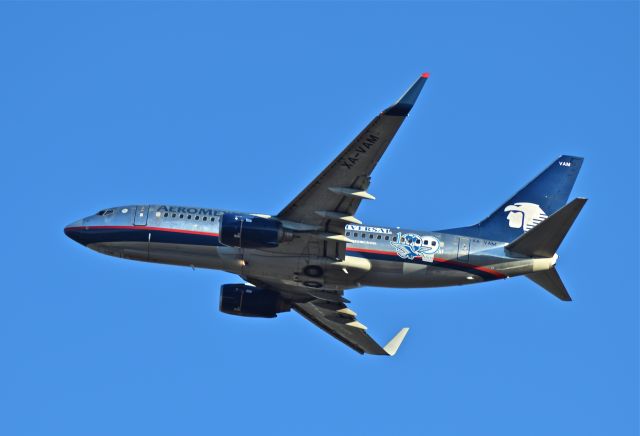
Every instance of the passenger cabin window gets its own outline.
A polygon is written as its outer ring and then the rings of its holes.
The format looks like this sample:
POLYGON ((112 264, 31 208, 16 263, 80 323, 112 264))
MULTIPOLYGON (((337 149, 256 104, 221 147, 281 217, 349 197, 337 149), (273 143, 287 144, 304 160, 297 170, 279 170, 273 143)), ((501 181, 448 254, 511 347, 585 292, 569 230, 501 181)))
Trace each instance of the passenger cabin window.
POLYGON ((355 231, 353 235, 355 236, 353 237, 358 237, 358 233, 356 232, 355 231))
POLYGON ((191 219, 191 215, 187 215, 187 219, 191 219))
POLYGON ((436 242, 434 239, 432 242, 431 240, 431 245, 434 246, 436 246, 436 242))
POLYGON ((380 240, 381 239, 381 235, 377 235, 377 239, 380 240))
POLYGON ((199 220, 199 216, 197 214, 195 217, 195 220, 199 220))
POLYGON ((346 232, 346 236, 350 236, 352 234, 350 232, 346 232))
POLYGON ((366 238, 366 234, 364 233, 362 233, 362 238, 365 239, 366 238))
POLYGON ((172 218, 176 218, 176 213, 172 213, 172 218))
POLYGON ((184 215, 185 214, 180 214, 179 217, 181 219, 183 219, 184 215))
POLYGON ((373 233, 372 235, 371 233, 369 236, 370 239, 373 239, 374 237, 373 233))
POLYGON ((207 217, 205 215, 203 218, 203 221, 207 221, 207 217))
POLYGON ((397 238, 395 235, 392 240, 394 241, 392 242, 397 242, 397 238))
POLYGON ((385 235, 385 240, 389 241, 388 240, 390 239, 388 235, 386 237, 385 235))

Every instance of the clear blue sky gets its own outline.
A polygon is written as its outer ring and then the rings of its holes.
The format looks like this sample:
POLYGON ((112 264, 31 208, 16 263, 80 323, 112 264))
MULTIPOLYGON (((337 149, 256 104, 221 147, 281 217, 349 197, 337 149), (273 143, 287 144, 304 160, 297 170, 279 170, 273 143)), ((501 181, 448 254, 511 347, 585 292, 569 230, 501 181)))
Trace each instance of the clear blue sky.
POLYGON ((191 435, 236 434, 628 435, 638 435, 638 356, 639 50, 638 3, 308 3, 4 3, 0 3, 0 127, 3 243, 0 303, 0 435, 191 435), (563 304, 523 277, 468 287, 423 290, 361 289, 347 294, 372 336, 383 343, 404 324, 413 328, 396 358, 362 357, 291 312, 273 320, 236 318, 217 312, 219 285, 238 281, 227 273, 131 262, 99 255, 64 237, 62 226, 105 207, 133 203, 173 203, 269 213, 279 211, 382 109, 395 100, 423 70, 432 73, 419 101, 375 173, 371 190, 379 200, 363 205, 358 216, 369 223, 427 229, 468 225, 480 220, 561 153, 585 156, 585 163, 572 195, 591 198, 562 247, 558 267, 575 301, 563 304))

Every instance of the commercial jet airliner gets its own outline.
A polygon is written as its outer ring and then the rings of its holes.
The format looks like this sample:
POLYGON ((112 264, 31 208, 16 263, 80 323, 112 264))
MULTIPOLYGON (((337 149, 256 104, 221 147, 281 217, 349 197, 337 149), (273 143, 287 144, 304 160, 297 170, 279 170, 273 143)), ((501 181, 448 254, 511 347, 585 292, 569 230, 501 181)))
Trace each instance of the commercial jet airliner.
POLYGON ((403 328, 383 347, 366 334, 367 327, 357 320, 344 295, 345 291, 366 286, 398 288, 421 288, 469 284, 524 275, 563 301, 572 300, 555 269, 558 248, 587 200, 579 197, 567 202, 583 161, 580 157, 562 155, 539 175, 482 221, 472 226, 431 231, 404 229, 363 223, 354 216, 361 202, 375 199, 368 191, 371 173, 412 108, 428 77, 427 73, 421 75, 401 98, 373 119, 365 128, 308 186, 276 215, 236 212, 209 208, 168 205, 129 205, 109 208, 70 224, 63 230, 70 238, 100 253, 135 260, 222 270, 239 275, 244 283, 221 285, 219 309, 226 314, 270 318, 292 309, 357 352, 378 355, 395 355, 409 328, 403 328))

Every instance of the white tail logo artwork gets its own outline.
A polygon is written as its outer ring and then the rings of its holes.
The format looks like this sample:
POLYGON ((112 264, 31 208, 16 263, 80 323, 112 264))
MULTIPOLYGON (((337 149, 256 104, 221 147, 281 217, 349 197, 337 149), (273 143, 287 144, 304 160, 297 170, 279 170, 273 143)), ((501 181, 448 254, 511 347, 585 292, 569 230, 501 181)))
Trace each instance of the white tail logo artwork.
POLYGON ((529 230, 547 218, 547 214, 543 211, 539 205, 533 203, 523 202, 518 202, 508 206, 503 211, 508 212, 507 219, 511 228, 522 228, 524 232, 529 230))

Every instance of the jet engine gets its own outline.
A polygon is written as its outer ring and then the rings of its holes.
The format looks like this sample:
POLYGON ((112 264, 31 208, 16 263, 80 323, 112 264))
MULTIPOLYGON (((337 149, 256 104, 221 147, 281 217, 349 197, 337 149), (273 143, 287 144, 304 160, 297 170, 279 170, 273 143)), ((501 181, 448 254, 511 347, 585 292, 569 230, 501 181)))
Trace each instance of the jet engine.
POLYGON ((290 304, 280 297, 278 293, 269 290, 242 284, 228 284, 221 286, 220 299, 220 311, 228 314, 240 316, 271 318, 276 317, 278 313, 289 311, 292 308, 290 304))
POLYGON ((230 213, 226 213, 221 216, 220 222, 219 237, 220 243, 231 247, 246 248, 272 248, 276 247, 283 241, 292 239, 292 235, 284 230, 281 222, 271 218, 265 218, 248 215, 230 213))

